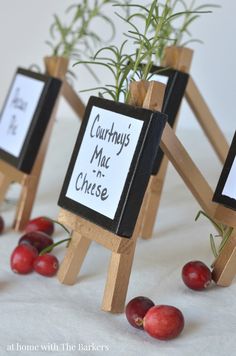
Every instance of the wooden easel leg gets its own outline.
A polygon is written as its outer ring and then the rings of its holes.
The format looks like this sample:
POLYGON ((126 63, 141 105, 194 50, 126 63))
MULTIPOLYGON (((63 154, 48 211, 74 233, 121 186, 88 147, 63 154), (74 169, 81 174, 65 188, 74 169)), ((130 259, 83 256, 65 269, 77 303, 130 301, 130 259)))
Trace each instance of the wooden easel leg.
POLYGON ((34 202, 36 196, 37 188, 39 180, 34 177, 30 176, 25 177, 25 182, 23 182, 22 187, 20 198, 17 205, 15 220, 13 224, 13 229, 17 231, 22 231, 29 220, 34 202))
POLYGON ((201 207, 207 214, 213 218, 215 213, 216 208, 216 204, 212 202, 213 191, 206 180, 198 169, 177 137, 174 132, 168 124, 166 124, 161 139, 160 147, 171 162, 185 183, 201 207))
POLYGON ((0 203, 2 203, 6 195, 8 189, 11 182, 5 175, 0 173, 0 203))
POLYGON ((22 181, 22 191, 17 208, 15 221, 12 227, 17 231, 23 230, 30 217, 32 209, 36 195, 40 177, 50 138, 53 126, 58 105, 58 101, 57 99, 46 130, 42 141, 32 170, 30 175, 25 175, 22 181))
POLYGON ((78 275, 83 262, 86 255, 91 242, 90 240, 73 230, 70 243, 63 261, 60 266, 57 277, 61 283, 69 285, 73 285, 75 282, 78 275))
POLYGON ((146 202, 145 201, 146 208, 142 224, 141 233, 141 237, 144 239, 148 239, 152 237, 155 222, 160 203, 162 193, 166 174, 168 165, 168 159, 164 156, 158 173, 156 176, 152 176, 149 182, 147 191, 146 202))
POLYGON ((218 258, 216 259, 212 273, 212 277, 216 284, 220 286, 229 286, 232 282, 233 279, 236 274, 236 234, 229 239, 224 247, 221 252, 218 258))
POLYGON ((62 94, 67 102, 79 117, 82 121, 84 114, 85 110, 85 106, 84 104, 73 88, 66 80, 64 80, 62 90, 62 94))
POLYGON ((131 252, 128 254, 124 254, 112 253, 106 284, 102 305, 102 310, 107 311, 114 313, 122 313, 124 310, 127 291, 133 260, 135 248, 135 244, 131 252))
POLYGON ((185 93, 186 99, 197 119, 199 123, 206 135, 219 158, 222 163, 224 164, 229 150, 229 146, 223 134, 214 118, 207 105, 204 99, 192 78, 190 77, 185 93))

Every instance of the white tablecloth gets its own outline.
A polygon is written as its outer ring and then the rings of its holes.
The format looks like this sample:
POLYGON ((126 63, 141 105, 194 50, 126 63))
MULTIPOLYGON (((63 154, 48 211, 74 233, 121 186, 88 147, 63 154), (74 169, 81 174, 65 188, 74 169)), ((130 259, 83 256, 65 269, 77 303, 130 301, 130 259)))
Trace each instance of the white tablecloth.
MULTIPOLYGON (((9 205, 3 207, 2 215, 6 221, 6 232, 0 238, 0 301, 1 318, 0 327, 0 355, 78 355, 83 353, 87 355, 103 354, 112 355, 137 355, 180 356, 209 355, 226 356, 235 354, 236 308, 236 281, 228 288, 223 288, 213 285, 208 291, 196 292, 186 288, 181 279, 181 268, 188 260, 199 259, 210 265, 213 260, 208 237, 210 232, 214 232, 210 223, 204 218, 193 222, 200 207, 170 164, 153 237, 150 241, 138 240, 128 291, 127 301, 136 296, 143 295, 152 299, 155 303, 173 305, 181 309, 185 317, 185 328, 180 337, 168 342, 158 341, 129 325, 124 314, 114 315, 100 310, 109 260, 110 252, 95 243, 91 246, 76 284, 72 286, 61 285, 56 278, 45 278, 35 273, 24 276, 17 275, 11 271, 9 263, 10 254, 17 243, 20 234, 12 231, 10 227, 14 216, 14 206, 9 205)), ((55 125, 42 176, 37 197, 32 216, 46 215, 56 218, 58 213, 57 201, 79 126, 75 120, 59 120, 55 125)), ((177 133, 214 189, 221 170, 221 165, 200 129, 193 131, 181 131, 177 133)), ((62 260, 66 246, 59 246, 54 253, 62 260)), ((54 236, 56 241, 66 236, 58 227, 54 236)), ((8 196, 12 199, 18 194, 17 188, 12 188, 8 196)))

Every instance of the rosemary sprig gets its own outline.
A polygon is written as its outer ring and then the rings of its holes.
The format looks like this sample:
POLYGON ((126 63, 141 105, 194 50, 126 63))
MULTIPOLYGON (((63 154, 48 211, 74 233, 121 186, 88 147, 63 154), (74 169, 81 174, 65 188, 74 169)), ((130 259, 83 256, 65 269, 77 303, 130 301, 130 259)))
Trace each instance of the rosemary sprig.
MULTIPOLYGON (((164 54, 164 49, 168 46, 172 45, 184 47, 190 43, 195 42, 204 43, 200 40, 192 37, 190 30, 192 23, 199 18, 202 14, 211 13, 213 9, 221 7, 219 5, 207 3, 207 4, 198 5, 196 0, 189 1, 179 0, 164 0, 159 2, 159 8, 166 9, 170 18, 162 24, 161 30, 159 36, 159 42, 158 47, 156 53, 156 64, 160 64, 164 54)), ((132 11, 136 11, 137 16, 137 4, 132 4, 131 0, 130 1, 121 3, 119 6, 126 7, 127 17, 131 16, 132 11)), ((142 17, 144 13, 144 7, 140 7, 140 12, 139 16, 142 17)), ((154 20, 153 25, 152 32, 156 32, 156 24, 154 20)), ((117 1, 113 1, 117 5, 117 1)))
POLYGON ((112 75, 114 79, 114 85, 107 85, 85 90, 83 92, 87 91, 96 90, 100 91, 99 95, 103 97, 104 93, 109 94, 114 101, 120 101, 122 100, 127 101, 128 91, 128 78, 129 74, 132 70, 133 64, 132 56, 124 53, 127 40, 122 43, 122 44, 119 48, 113 45, 114 46, 103 47, 94 55, 93 60, 87 61, 80 61, 75 63, 75 65, 82 64, 91 64, 103 66, 109 70, 112 75))
POLYGON ((99 96, 109 95, 115 101, 123 101, 127 102, 129 97, 129 84, 137 78, 141 80, 150 80, 154 73, 151 73, 151 68, 162 58, 164 48, 171 42, 177 45, 181 42, 183 33, 188 32, 188 28, 193 21, 203 13, 210 12, 205 9, 211 5, 203 5, 195 7, 193 0, 189 9, 183 0, 166 0, 162 3, 158 0, 153 0, 150 5, 145 6, 135 3, 130 0, 125 0, 121 1, 113 0, 113 7, 127 10, 125 15, 115 12, 115 14, 130 28, 124 34, 127 40, 122 42, 120 47, 112 45, 101 48, 90 60, 83 60, 79 59, 74 65, 84 64, 89 65, 99 65, 107 69, 112 75, 114 79, 113 84, 106 84, 95 88, 83 90, 83 91, 99 90, 99 96), (173 25, 174 19, 185 18, 181 27, 177 31, 173 25), (178 12, 174 11, 177 3, 182 4, 183 8, 178 12))
MULTIPOLYGON (((111 18, 106 15, 104 11, 104 6, 109 4, 109 0, 95 0, 90 4, 89 0, 82 0, 77 4, 73 4, 66 9, 65 13, 69 18, 67 25, 60 19, 58 15, 54 14, 54 20, 50 28, 50 32, 51 40, 46 41, 46 43, 51 49, 51 56, 62 56, 71 59, 82 60, 80 59, 90 58, 94 53, 94 49, 103 44, 112 40, 115 34, 115 27, 111 18), (108 32, 111 35, 106 40, 96 31, 95 20, 100 19, 105 25, 108 25, 108 32)), ((94 71, 90 67, 88 64, 86 68, 98 83, 99 81, 94 71)), ((76 77, 72 70, 66 72, 72 77, 76 77)))
POLYGON ((51 48, 53 56, 63 56, 68 58, 75 57, 82 58, 85 52, 92 55, 94 46, 99 45, 104 42, 103 38, 94 30, 93 21, 98 18, 104 21, 104 23, 109 25, 111 35, 108 41, 113 39, 115 32, 115 27, 110 17, 106 16, 103 11, 103 6, 110 2, 107 0, 94 0, 91 7, 88 0, 84 0, 70 6, 66 10, 66 14, 73 15, 69 23, 65 24, 61 21, 58 15, 54 14, 54 20, 50 28, 51 41, 46 42, 51 48))
POLYGON ((219 5, 211 4, 196 5, 196 0, 192 0, 189 5, 189 1, 179 0, 171 0, 169 5, 170 11, 174 16, 171 21, 166 22, 162 29, 162 36, 161 44, 157 53, 157 62, 161 61, 163 57, 165 48, 170 45, 183 47, 188 45, 193 42, 203 43, 202 40, 197 39, 192 37, 190 30, 192 23, 199 18, 203 14, 211 13, 214 8, 219 8, 219 5), (174 15, 177 11, 179 14, 177 17, 174 15), (186 41, 186 35, 188 39, 186 41))
POLYGON ((213 254, 216 259, 219 255, 219 254, 223 248, 230 237, 233 231, 233 228, 227 225, 215 222, 210 216, 203 211, 199 211, 196 217, 195 216, 195 221, 197 221, 200 216, 201 215, 205 216, 214 226, 216 229, 218 233, 219 234, 212 235, 214 234, 210 234, 210 242, 213 254), (220 237, 221 239, 221 241, 217 249, 217 246, 216 248, 215 239, 216 237, 220 237))
MULTIPOLYGON (((107 68, 114 78, 114 85, 108 84, 101 87, 86 90, 86 91, 95 90, 100 90, 100 97, 107 93, 114 101, 120 101, 122 96, 126 103, 129 97, 129 83, 134 80, 138 76, 142 80, 150 79, 151 75, 150 72, 154 62, 154 58, 160 37, 159 34, 164 23, 168 21, 169 9, 168 5, 161 9, 158 0, 154 0, 150 5, 146 7, 138 4, 123 5, 127 7, 137 8, 137 12, 132 14, 126 18, 118 13, 116 13, 118 17, 128 25, 130 29, 125 35, 127 40, 122 43, 120 47, 114 46, 110 46, 104 47, 98 51, 92 59, 88 61, 80 60, 75 63, 75 65, 84 64, 90 64, 99 65, 107 68), (135 23, 138 17, 143 23, 143 29, 139 30, 135 23), (135 47, 132 53, 127 52, 127 51, 132 43, 135 47), (150 35, 151 30, 154 22, 156 29, 154 34, 150 35)), ((120 4, 115 4, 116 7, 124 7, 120 4)), ((167 4, 171 1, 170 0, 166 0, 167 4)))

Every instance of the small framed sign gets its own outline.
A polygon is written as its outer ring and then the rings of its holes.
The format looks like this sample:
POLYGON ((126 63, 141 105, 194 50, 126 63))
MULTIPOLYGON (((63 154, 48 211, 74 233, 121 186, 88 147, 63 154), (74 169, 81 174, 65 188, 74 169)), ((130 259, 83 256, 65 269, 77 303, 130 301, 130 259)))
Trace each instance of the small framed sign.
POLYGON ((61 81, 57 79, 20 68, 16 72, 11 85, 0 115, 0 158, 6 161, 24 173, 30 173, 36 157, 49 120, 57 98, 61 85, 61 81))
MULTIPOLYGON (((166 114, 168 118, 168 122, 171 127, 174 125, 182 100, 184 96, 189 77, 189 74, 176 70, 169 68, 162 67, 158 66, 153 66, 150 72, 155 73, 151 80, 155 80, 166 84, 166 88, 163 103, 162 112, 166 114)), ((163 151, 159 148, 155 162, 154 167, 153 174, 157 174, 161 164, 164 155, 163 151)))
POLYGON ((223 168, 213 197, 213 201, 220 203, 236 211, 236 132, 235 132, 225 163, 223 168))
POLYGON ((166 121, 166 115, 141 108, 137 108, 129 105, 95 97, 91 97, 86 108, 85 114, 61 192, 58 203, 61 207, 85 218, 107 229, 120 236, 131 237, 137 219, 144 195, 153 167, 163 129, 166 121))

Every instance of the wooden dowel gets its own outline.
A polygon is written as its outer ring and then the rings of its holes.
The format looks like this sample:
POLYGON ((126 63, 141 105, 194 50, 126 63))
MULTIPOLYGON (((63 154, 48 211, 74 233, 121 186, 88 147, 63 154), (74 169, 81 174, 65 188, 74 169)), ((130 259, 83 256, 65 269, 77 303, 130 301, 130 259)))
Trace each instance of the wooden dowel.
POLYGON ((162 61, 162 66, 166 67, 170 67, 176 70, 183 71, 181 72, 189 73, 192 61, 193 55, 193 50, 183 47, 170 46, 166 48, 165 47, 164 57, 162 61))
POLYGON ((196 117, 197 117, 198 121, 206 135, 208 139, 213 147, 221 162, 224 163, 228 154, 229 146, 225 138, 216 121, 208 107, 204 99, 196 85, 193 79, 190 76, 187 86, 185 94, 186 99, 196 117))
POLYGON ((69 59, 65 57, 55 56, 47 56, 49 57, 44 57, 45 70, 48 75, 64 80, 67 72, 69 63, 69 59))
POLYGON ((236 228, 236 211, 235 211, 224 206, 220 204, 218 204, 216 209, 215 211, 214 218, 218 221, 226 225, 236 228))
POLYGON ((76 282, 77 276, 79 273, 83 262, 88 250, 91 243, 91 240, 81 235, 82 234, 74 230, 71 236, 71 240, 66 252, 66 254, 60 266, 57 276, 60 282, 68 285, 72 285, 76 282))
POLYGON ((236 273, 236 235, 232 235, 228 240, 221 252, 219 256, 214 263, 213 271, 212 272, 212 276, 213 280, 218 284, 216 285, 224 286, 228 286, 231 284, 234 277, 236 273))
POLYGON ((131 270, 133 261, 134 253, 135 249, 133 248, 130 254, 120 254, 113 252, 111 257, 106 283, 103 299, 102 306, 102 310, 107 311, 114 313, 122 313, 124 310, 125 303, 131 270))
MULTIPOLYGON (((161 199, 165 179, 168 166, 168 158, 164 155, 157 175, 151 178, 149 184, 147 191, 147 195, 146 202, 147 202, 146 213, 144 216, 141 232, 141 237, 144 239, 148 239, 152 237, 155 224, 161 199)), ((161 64, 164 67, 168 67, 188 73, 192 62, 193 53, 192 49, 171 46, 166 48, 165 51, 163 60, 161 64)), ((162 105, 164 97, 164 93, 160 86, 159 82, 156 91, 153 87, 152 95, 156 96, 157 101, 159 97, 159 105, 154 108, 155 110, 162 111, 162 105)), ((173 128, 175 132, 179 115, 177 115, 173 128)))
POLYGON ((5 197, 10 184, 11 184, 11 180, 4 174, 1 174, 0 172, 0 205, 3 202, 5 197))

